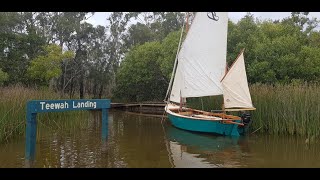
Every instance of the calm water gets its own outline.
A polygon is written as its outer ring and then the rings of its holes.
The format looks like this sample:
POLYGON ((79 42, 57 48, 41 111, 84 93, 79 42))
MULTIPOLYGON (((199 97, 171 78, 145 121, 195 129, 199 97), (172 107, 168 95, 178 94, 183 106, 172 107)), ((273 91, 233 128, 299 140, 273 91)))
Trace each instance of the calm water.
POLYGON ((162 125, 161 118, 144 116, 118 111, 110 111, 109 116, 109 134, 107 142, 101 139, 100 120, 92 116, 88 119, 79 119, 79 121, 83 121, 88 124, 83 128, 65 131, 57 131, 43 127, 38 129, 38 135, 36 151, 36 157, 34 162, 26 163, 24 159, 24 153, 25 141, 24 137, 12 141, 6 144, 0 145, 0 167, 127 167, 131 168, 148 167, 154 168, 161 167, 194 167, 201 168, 206 167, 210 168, 231 167, 320 167, 320 144, 314 144, 306 147, 305 139, 299 138, 281 137, 256 135, 247 137, 238 138, 234 138, 192 133, 174 128, 166 120, 162 125))

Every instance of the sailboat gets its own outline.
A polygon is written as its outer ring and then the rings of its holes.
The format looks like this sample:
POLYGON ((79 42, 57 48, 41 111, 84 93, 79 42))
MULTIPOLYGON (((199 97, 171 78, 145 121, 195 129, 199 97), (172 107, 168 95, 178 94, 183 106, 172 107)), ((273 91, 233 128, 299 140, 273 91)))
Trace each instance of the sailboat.
POLYGON ((180 129, 198 132, 212 133, 220 135, 239 136, 246 133, 251 122, 251 118, 249 113, 244 113, 249 110, 256 110, 253 106, 247 80, 244 59, 244 50, 242 50, 229 69, 226 62, 227 46, 228 12, 197 12, 182 44, 182 32, 171 78, 165 100, 166 103, 165 110, 172 125, 180 129), (186 99, 192 97, 217 96, 222 94, 223 98, 222 110, 211 110, 210 112, 187 107, 186 99), (238 111, 244 114, 238 116, 227 114, 228 111, 238 111))

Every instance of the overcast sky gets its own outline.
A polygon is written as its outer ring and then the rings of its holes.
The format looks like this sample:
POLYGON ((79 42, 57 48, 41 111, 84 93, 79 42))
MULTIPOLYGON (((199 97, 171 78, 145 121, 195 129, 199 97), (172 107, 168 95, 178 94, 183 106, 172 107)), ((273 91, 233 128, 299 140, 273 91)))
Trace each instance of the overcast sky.
MULTIPOLYGON (((291 12, 250 12, 255 16, 253 17, 257 17, 260 19, 270 19, 274 20, 278 19, 282 19, 291 15, 291 12)), ((101 25, 105 26, 107 21, 106 20, 106 16, 107 18, 110 14, 110 12, 96 12, 95 15, 88 19, 88 22, 96 26, 97 25, 101 25)), ((229 18, 234 22, 236 22, 246 15, 247 12, 229 12, 229 18)), ((315 17, 318 19, 320 19, 320 12, 310 12, 309 15, 311 17, 315 17)))

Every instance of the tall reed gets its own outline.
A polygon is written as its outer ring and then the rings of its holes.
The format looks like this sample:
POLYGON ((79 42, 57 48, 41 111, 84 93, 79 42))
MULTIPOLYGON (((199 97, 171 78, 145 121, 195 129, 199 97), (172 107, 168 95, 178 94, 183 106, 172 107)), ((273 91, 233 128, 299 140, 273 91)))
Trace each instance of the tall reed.
MULTIPOLYGON (((250 111, 252 118, 252 129, 259 129, 258 132, 270 134, 282 134, 303 136, 316 138, 320 136, 320 84, 294 84, 284 85, 278 84, 274 85, 258 84, 250 85, 250 91, 253 104, 256 109, 255 111, 250 111)), ((205 110, 220 109, 223 101, 222 96, 213 97, 193 98, 188 99, 188 104, 192 107, 205 110)))
POLYGON ((252 128, 258 128, 262 127, 260 131, 270 134, 285 134, 318 137, 320 134, 320 86, 316 84, 298 84, 282 85, 278 84, 273 86, 269 85, 256 84, 251 87, 252 100, 256 110, 252 112, 253 120, 252 128))
MULTIPOLYGON (((48 89, 42 89, 26 88, 19 85, 7 87, 0 87, 0 143, 8 140, 13 137, 18 136, 24 135, 25 131, 26 119, 26 107, 27 101, 31 100, 62 99, 68 99, 66 98, 61 98, 58 93, 53 92, 48 89)), ((38 127, 46 127, 46 129, 52 129, 59 130, 64 129, 79 128, 83 126, 83 121, 77 121, 77 119, 82 118, 86 118, 88 115, 88 113, 81 111, 74 111, 70 112, 48 113, 39 113, 37 116, 38 127)))

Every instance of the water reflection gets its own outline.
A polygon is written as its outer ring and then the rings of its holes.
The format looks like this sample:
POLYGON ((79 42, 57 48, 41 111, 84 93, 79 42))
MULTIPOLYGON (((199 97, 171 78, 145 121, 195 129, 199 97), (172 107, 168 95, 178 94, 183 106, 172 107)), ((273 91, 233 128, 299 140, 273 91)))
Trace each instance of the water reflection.
POLYGON ((161 118, 151 116, 143 116, 139 114, 126 113, 121 111, 110 111, 109 116, 108 137, 106 142, 101 139, 101 116, 99 115, 76 119, 79 124, 73 124, 68 128, 47 128, 43 126, 37 130, 36 156, 33 162, 24 161, 25 138, 23 137, 12 140, 5 144, 0 144, 0 167, 43 167, 47 168, 74 167, 138 168, 143 167, 159 168, 174 167, 178 168, 183 167, 215 168, 224 167, 320 167, 320 145, 316 143, 306 146, 304 138, 295 137, 259 135, 235 138, 205 134, 193 133, 175 128, 167 121, 161 124, 161 118))
POLYGON ((217 136, 206 134, 200 134, 178 129, 171 126, 167 126, 166 131, 166 135, 169 142, 171 157, 175 167, 238 167, 242 166, 241 161, 241 156, 248 151, 248 147, 245 138, 233 137, 217 136))

